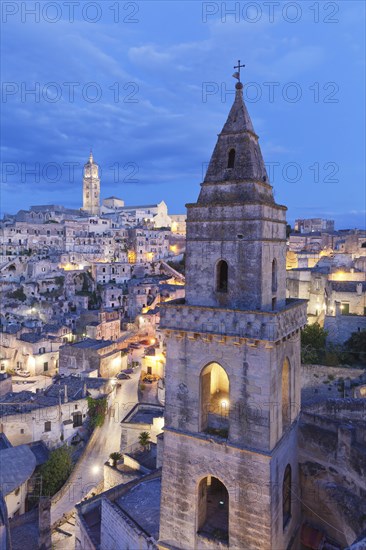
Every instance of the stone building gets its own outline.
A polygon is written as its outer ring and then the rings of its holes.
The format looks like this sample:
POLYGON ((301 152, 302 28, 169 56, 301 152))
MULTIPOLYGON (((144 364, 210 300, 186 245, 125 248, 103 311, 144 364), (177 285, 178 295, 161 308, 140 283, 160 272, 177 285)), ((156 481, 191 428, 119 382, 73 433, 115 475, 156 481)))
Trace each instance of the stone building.
POLYGON ((58 367, 59 349, 62 342, 61 338, 50 337, 44 334, 35 332, 25 332, 19 335, 4 332, 0 334, 0 371, 28 371, 31 377, 42 374, 51 376, 55 374, 58 367))
POLYGON ((97 378, 81 378, 70 376, 64 378, 42 390, 35 393, 26 390, 16 393, 8 393, 0 398, 0 432, 4 433, 12 445, 22 445, 37 441, 43 441, 50 450, 65 443, 69 443, 83 425, 88 416, 88 409, 87 396, 95 398, 108 397, 110 403, 115 395, 113 387, 108 380, 97 378))
POLYGON ((329 220, 318 218, 311 218, 309 219, 296 219, 294 227, 295 231, 302 233, 308 233, 316 231, 334 231, 334 220, 329 220))
POLYGON ((26 445, 21 445, 13 447, 5 435, 6 434, 0 433, 0 490, 4 496, 7 508, 9 518, 24 513, 28 488, 28 482, 36 467, 36 459, 30 447, 26 445))
POLYGON ((167 342, 166 387, 166 404, 159 547, 164 549, 181 548, 221 548, 223 544, 236 549, 288 548, 294 540, 300 521, 299 501, 291 499, 291 491, 298 491, 297 433, 300 399, 300 329, 306 322, 306 304, 299 300, 286 300, 286 207, 275 203, 255 131, 243 100, 242 83, 236 85, 235 101, 215 147, 197 203, 187 205, 186 302, 168 304, 161 310, 161 328, 165 329, 167 342))
POLYGON ((123 356, 115 341, 109 340, 100 340, 87 338, 83 340, 69 345, 65 345, 60 348, 59 369, 60 374, 68 375, 75 374, 79 374, 86 377, 95 376, 101 376, 107 378, 115 377, 123 368, 127 368, 127 357, 123 356))
POLYGON ((87 337, 91 339, 102 340, 118 340, 121 336, 121 323, 120 318, 118 312, 113 310, 109 311, 104 310, 99 312, 98 313, 98 320, 92 321, 90 324, 86 325, 86 333, 87 337))
POLYGON ((92 215, 99 215, 100 201, 100 188, 99 167, 94 161, 92 152, 90 152, 89 161, 84 165, 83 188, 83 206, 82 210, 92 215))

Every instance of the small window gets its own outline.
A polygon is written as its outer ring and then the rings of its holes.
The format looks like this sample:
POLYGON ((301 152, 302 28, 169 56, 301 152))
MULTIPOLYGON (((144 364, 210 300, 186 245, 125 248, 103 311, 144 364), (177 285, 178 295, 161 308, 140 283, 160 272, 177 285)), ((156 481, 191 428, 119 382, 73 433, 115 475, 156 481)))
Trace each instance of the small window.
POLYGON ((23 434, 24 434, 24 429, 20 429, 20 433, 23 434))
POLYGON ((48 362, 44 362, 43 368, 45 373, 46 372, 48 371, 48 362))
POLYGON ((227 167, 230 168, 234 168, 235 162, 235 149, 231 149, 229 152, 228 157, 228 163, 227 167))
POLYGON ((272 264, 272 292, 276 292, 277 290, 277 263, 276 259, 273 259, 272 264))
POLYGON ((73 426, 74 428, 82 426, 83 421, 82 418, 82 413, 80 412, 78 412, 73 414, 73 426))
POLYGON ((216 286, 217 293, 218 292, 227 293, 228 291, 228 265, 226 261, 222 260, 220 260, 217 265, 216 286))
POLYGON ((44 431, 46 432, 50 432, 51 430, 51 423, 50 421, 46 421, 44 425, 44 431))
POLYGON ((277 299, 274 297, 272 300, 272 310, 273 312, 276 308, 276 305, 277 299))

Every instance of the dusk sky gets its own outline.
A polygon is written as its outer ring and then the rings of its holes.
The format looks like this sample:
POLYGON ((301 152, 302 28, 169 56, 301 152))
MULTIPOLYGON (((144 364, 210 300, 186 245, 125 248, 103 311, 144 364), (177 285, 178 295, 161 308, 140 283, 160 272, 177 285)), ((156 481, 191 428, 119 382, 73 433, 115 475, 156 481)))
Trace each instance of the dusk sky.
POLYGON ((207 164, 233 101, 233 68, 239 58, 246 66, 242 71, 244 97, 260 143, 277 202, 288 206, 288 219, 291 224, 297 217, 323 217, 335 219, 337 228, 365 227, 365 122, 364 101, 365 3, 361 1, 322 2, 210 2, 190 1, 16 2, 3 0, 2 5, 2 179, 1 212, 15 212, 36 204, 60 204, 79 209, 82 204, 82 168, 92 147, 95 160, 102 167, 101 196, 119 196, 129 205, 167 201, 169 213, 185 213, 185 203, 196 201, 207 164))

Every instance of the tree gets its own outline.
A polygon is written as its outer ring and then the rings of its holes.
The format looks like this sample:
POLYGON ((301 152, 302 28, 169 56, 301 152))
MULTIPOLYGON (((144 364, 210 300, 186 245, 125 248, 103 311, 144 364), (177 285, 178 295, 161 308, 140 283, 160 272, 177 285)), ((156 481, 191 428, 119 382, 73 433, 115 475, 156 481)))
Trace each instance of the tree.
POLYGON ((301 333, 301 357, 302 363, 314 363, 321 362, 323 359, 325 354, 326 338, 328 333, 317 323, 305 326, 301 333))
POLYGON ((40 494, 43 496, 52 496, 61 488, 69 476, 72 470, 72 462, 70 449, 66 446, 62 446, 51 452, 50 456, 47 462, 41 466, 39 473, 40 475, 40 485, 41 483, 40 494))
POLYGON ((139 442, 144 451, 145 450, 150 446, 150 436, 149 432, 145 431, 143 432, 141 432, 139 436, 139 442))
POLYGON ((117 465, 117 461, 118 461, 122 458, 122 454, 119 452, 112 452, 109 456, 109 457, 113 462, 113 467, 116 467, 117 465))
POLYGON ((354 363, 358 362, 362 363, 366 363, 366 330, 363 330, 359 332, 353 332, 348 340, 345 342, 344 347, 347 353, 347 358, 350 362, 354 363))

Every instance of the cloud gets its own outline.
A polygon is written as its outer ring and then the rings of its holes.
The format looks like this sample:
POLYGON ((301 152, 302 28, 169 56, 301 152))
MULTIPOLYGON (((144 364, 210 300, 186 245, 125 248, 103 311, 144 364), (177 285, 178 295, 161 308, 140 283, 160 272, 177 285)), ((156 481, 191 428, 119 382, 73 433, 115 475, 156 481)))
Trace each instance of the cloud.
POLYGON ((171 62, 173 58, 171 54, 163 51, 158 51, 157 46, 147 44, 142 46, 136 47, 131 47, 128 51, 128 55, 130 59, 133 63, 137 63, 143 67, 156 68, 171 62))

